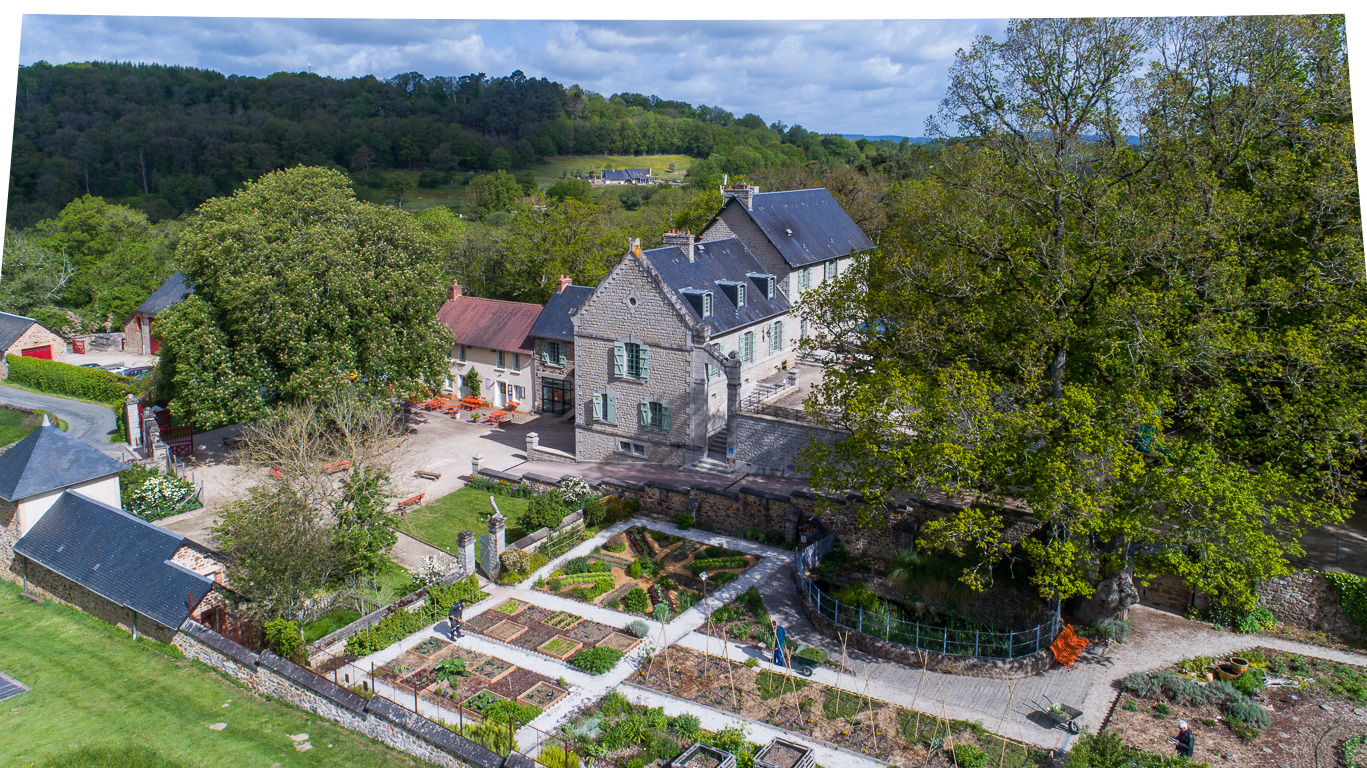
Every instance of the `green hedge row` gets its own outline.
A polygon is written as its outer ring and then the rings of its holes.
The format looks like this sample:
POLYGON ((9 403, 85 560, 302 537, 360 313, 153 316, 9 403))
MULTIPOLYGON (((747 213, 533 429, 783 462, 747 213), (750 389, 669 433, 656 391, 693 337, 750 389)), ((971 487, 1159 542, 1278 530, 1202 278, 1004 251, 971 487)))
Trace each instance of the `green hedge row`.
POLYGON ((702 571, 707 569, 730 568, 740 568, 746 566, 746 561, 744 557, 728 557, 724 558, 696 559, 689 564, 690 570, 696 575, 702 571))
POLYGON ((9 380, 45 392, 101 402, 116 406, 121 403, 127 394, 141 395, 140 382, 103 370, 76 366, 61 362, 38 358, 6 355, 9 380))
POLYGON ((615 580, 615 576, 610 573, 582 573, 580 574, 570 574, 559 577, 559 581, 563 584, 592 583, 607 582, 611 583, 615 580))
POLYGON ((355 633, 346 639, 346 652, 358 657, 383 649, 445 617, 451 606, 456 600, 463 599, 470 603, 478 602, 489 595, 479 590, 477 580, 473 575, 446 587, 435 587, 430 589, 428 598, 422 609, 411 611, 399 608, 373 625, 355 633))

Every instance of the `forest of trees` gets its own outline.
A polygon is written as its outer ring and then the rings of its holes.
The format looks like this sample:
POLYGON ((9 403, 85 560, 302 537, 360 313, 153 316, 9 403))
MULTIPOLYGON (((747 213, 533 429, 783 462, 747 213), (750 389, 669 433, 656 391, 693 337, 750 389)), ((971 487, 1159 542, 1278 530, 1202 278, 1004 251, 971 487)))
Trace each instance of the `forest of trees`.
POLYGON ((507 76, 425 77, 415 71, 383 80, 371 76, 341 80, 303 73, 278 73, 264 78, 229 76, 203 69, 120 63, 84 63, 55 66, 40 61, 19 71, 7 226, 19 229, 53 216, 70 201, 87 193, 140 210, 153 222, 176 217, 269 171, 301 165, 336 167, 363 174, 375 169, 398 168, 442 174, 447 181, 456 171, 521 169, 546 156, 593 154, 683 154, 707 160, 723 173, 744 174, 765 166, 795 166, 811 161, 857 162, 870 142, 816 134, 751 114, 738 117, 725 110, 627 93, 608 97, 515 72, 507 76))

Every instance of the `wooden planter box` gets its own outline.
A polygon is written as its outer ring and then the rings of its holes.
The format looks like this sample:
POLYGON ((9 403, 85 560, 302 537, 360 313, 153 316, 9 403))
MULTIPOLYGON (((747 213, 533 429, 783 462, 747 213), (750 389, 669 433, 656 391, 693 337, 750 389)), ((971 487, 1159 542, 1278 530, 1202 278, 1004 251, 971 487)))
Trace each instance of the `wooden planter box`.
POLYGON ((776 738, 765 747, 756 755, 754 763, 755 768, 814 768, 814 759, 812 749, 796 743, 776 738))
POLYGON ((561 635, 557 635, 542 643, 537 649, 537 651, 552 658, 563 661, 572 655, 583 647, 583 643, 561 635), (562 648, 567 647, 569 649, 562 652, 554 652, 547 647, 558 643, 562 648))
POLYGON ((736 758, 731 753, 699 743, 695 743, 670 763, 671 768, 736 768, 736 758))
POLYGON ((504 620, 495 625, 487 630, 484 634, 489 637, 507 643, 511 643, 516 638, 527 631, 527 627, 510 620, 504 620))
POLYGON ((526 705, 533 705, 545 709, 553 705, 566 695, 569 691, 556 685, 542 681, 533 686, 517 698, 517 702, 526 705))

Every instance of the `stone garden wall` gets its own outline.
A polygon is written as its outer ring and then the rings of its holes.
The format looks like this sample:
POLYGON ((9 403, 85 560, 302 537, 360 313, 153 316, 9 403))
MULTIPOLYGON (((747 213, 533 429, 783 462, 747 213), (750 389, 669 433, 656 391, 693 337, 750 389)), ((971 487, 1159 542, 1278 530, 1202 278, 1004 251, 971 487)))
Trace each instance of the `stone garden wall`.
POLYGON ((796 459, 801 450, 814 441, 829 443, 840 439, 841 433, 801 422, 758 413, 740 412, 731 420, 730 428, 734 430, 734 438, 729 441, 734 448, 734 470, 755 474, 798 475, 796 459))
POLYGON ((519 763, 505 762, 505 758, 382 696, 376 695, 368 700, 349 690, 269 652, 257 654, 192 621, 186 621, 172 641, 188 657, 217 669, 258 694, 271 697, 310 712, 432 764, 454 768, 501 768, 519 763))
MULTIPOLYGON (((1306 630, 1326 633, 1337 637, 1367 639, 1351 625, 1343 611, 1338 593, 1320 571, 1302 570, 1285 577, 1273 579, 1263 583, 1258 590, 1260 605, 1270 610, 1280 622, 1306 630)), ((1191 606, 1202 610, 1209 603, 1205 595, 1192 590, 1176 576, 1167 576, 1152 579, 1147 587, 1139 587, 1141 604, 1183 615, 1191 606)))

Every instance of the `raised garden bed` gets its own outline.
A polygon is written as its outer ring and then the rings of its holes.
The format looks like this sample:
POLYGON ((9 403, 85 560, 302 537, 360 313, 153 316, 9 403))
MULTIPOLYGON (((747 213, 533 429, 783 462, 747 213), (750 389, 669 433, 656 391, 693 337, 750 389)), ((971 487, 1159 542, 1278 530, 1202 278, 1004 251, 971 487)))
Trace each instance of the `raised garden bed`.
POLYGON ((412 653, 430 657, 441 651, 451 647, 453 643, 436 638, 427 638, 419 643, 411 649, 412 653))
POLYGON ((527 631, 528 627, 510 620, 505 620, 500 622, 483 633, 488 636, 499 641, 511 643, 518 637, 527 631))
POLYGON ((810 768, 814 763, 812 749, 799 744, 781 739, 775 739, 757 754, 754 763, 755 768, 810 768))
POLYGON ((471 672, 491 682, 495 682, 516 668, 515 665, 495 657, 489 657, 477 665, 471 668, 471 672))
POLYGON ((495 608, 495 610, 508 615, 515 615, 526 609, 529 604, 525 602, 515 599, 509 599, 495 608))
POLYGON ((466 699, 462 704, 463 708, 482 716, 495 704, 501 701, 507 701, 506 697, 501 696, 489 690, 485 689, 466 699))
POLYGON ((675 768, 735 768, 737 762, 735 756, 728 752, 698 743, 697 742, 670 764, 675 768))
POLYGON ((425 667, 408 675, 400 680, 403 685, 420 690, 427 688, 437 682, 437 676, 435 671, 429 667, 425 667))
POLYGON ((519 703, 527 704, 539 707, 544 710, 567 695, 568 691, 559 686, 544 682, 540 682, 518 697, 519 703))
POLYGON ((537 651, 558 660, 564 660, 583 647, 583 643, 568 638, 561 635, 557 635, 536 648, 537 651))
POLYGON ((568 629, 583 620, 582 617, 563 611, 558 611, 543 622, 553 627, 563 630, 568 629))
POLYGON ((599 646, 613 648, 618 650, 625 654, 637 646, 642 641, 638 638, 618 632, 612 632, 596 644, 599 646))

